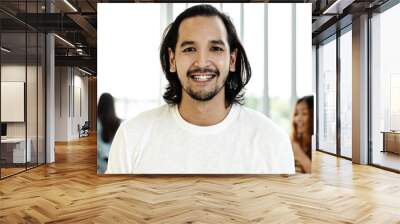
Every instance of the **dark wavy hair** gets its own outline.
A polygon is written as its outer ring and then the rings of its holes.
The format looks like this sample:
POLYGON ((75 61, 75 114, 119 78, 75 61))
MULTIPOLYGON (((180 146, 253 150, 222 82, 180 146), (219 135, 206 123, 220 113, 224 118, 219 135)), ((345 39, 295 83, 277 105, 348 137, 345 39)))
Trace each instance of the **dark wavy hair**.
POLYGON ((107 143, 112 142, 113 139, 116 132, 120 125, 121 121, 116 115, 114 103, 114 99, 112 95, 108 93, 103 93, 100 97, 98 104, 97 113, 97 117, 100 122, 102 126, 102 130, 101 135, 102 140, 107 143))
POLYGON ((197 5, 187 9, 179 15, 177 17, 166 29, 163 36, 160 48, 160 59, 162 68, 169 83, 163 96, 166 103, 174 105, 180 103, 182 96, 182 86, 176 74, 170 72, 168 48, 169 48, 175 53, 176 46, 178 39, 179 27, 183 20, 197 16, 207 16, 205 17, 217 16, 222 20, 227 31, 229 48, 231 52, 237 48, 237 55, 235 68, 235 72, 229 72, 225 85, 225 104, 227 108, 234 103, 243 104, 244 102, 244 91, 242 91, 245 86, 249 81, 251 77, 251 68, 244 49, 240 41, 235 28, 232 22, 228 16, 218 11, 217 9, 210 5, 197 5))

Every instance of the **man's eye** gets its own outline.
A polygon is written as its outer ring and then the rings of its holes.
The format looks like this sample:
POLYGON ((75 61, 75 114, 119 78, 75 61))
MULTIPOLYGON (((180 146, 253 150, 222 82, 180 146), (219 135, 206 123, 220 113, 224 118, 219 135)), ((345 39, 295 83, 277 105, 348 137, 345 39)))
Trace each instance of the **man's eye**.
POLYGON ((224 49, 220 47, 215 46, 210 48, 212 49, 210 50, 215 51, 224 51, 224 49))
POLYGON ((182 51, 185 52, 191 52, 195 51, 195 48, 193 47, 190 47, 186 48, 182 51))

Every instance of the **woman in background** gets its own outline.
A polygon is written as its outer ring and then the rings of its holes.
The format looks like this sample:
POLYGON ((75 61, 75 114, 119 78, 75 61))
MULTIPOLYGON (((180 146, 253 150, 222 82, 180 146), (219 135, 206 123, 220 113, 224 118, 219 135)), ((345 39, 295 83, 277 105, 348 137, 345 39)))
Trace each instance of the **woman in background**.
POLYGON ((296 168, 296 172, 311 173, 311 147, 311 140, 313 132, 313 96, 306 96, 299 99, 296 103, 293 115, 292 122, 292 129, 291 138, 296 168))
POLYGON ((111 94, 107 93, 103 93, 100 97, 98 105, 97 114, 97 173, 102 174, 106 171, 107 165, 108 157, 112 141, 117 130, 118 130, 121 120, 116 116, 114 103, 114 99, 111 94))

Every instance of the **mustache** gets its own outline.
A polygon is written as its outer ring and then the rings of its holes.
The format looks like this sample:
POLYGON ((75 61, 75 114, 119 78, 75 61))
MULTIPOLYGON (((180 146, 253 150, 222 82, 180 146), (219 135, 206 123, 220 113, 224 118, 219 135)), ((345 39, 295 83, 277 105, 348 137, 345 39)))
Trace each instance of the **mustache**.
POLYGON ((195 68, 193 69, 192 69, 187 72, 187 76, 189 76, 193 74, 194 73, 212 73, 218 76, 219 76, 219 71, 217 69, 205 68, 195 68))

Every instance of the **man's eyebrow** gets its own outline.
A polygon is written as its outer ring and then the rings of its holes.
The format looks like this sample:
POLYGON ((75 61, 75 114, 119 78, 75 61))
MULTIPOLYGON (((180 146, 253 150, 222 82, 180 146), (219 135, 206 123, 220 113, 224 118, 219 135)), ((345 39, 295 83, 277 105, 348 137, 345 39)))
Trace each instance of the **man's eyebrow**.
MULTIPOLYGON (((180 47, 184 47, 188 45, 193 45, 196 43, 193 41, 183 41, 180 45, 180 47)), ((208 41, 212 44, 224 45, 225 47, 225 43, 221 40, 210 40, 212 41, 208 41)))
POLYGON ((225 43, 221 40, 211 40, 210 42, 213 44, 225 45, 225 43))
POLYGON ((180 45, 180 47, 183 47, 189 45, 193 45, 194 43, 194 41, 183 41, 180 45))

